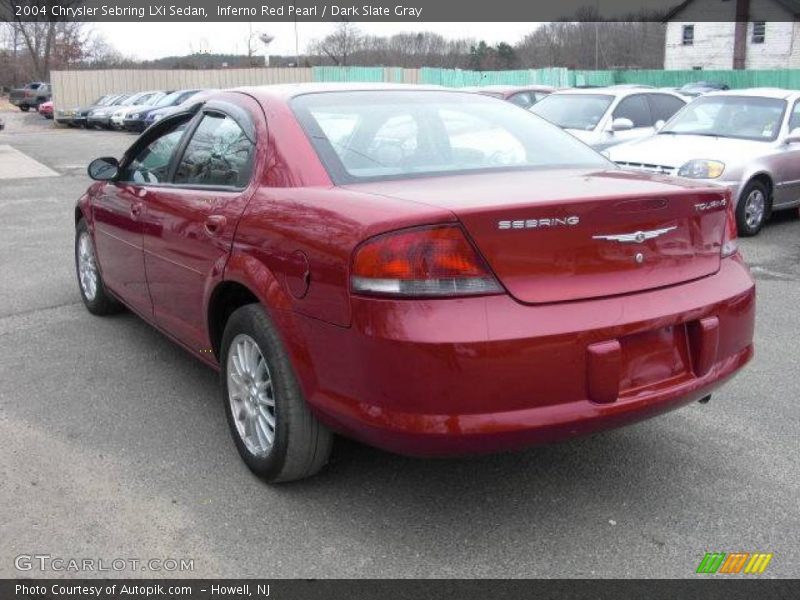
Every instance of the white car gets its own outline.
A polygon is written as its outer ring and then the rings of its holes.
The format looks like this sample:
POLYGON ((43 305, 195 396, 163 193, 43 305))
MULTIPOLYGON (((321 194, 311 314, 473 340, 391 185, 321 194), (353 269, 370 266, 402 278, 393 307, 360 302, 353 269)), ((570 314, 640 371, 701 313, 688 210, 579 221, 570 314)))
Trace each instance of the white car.
POLYGON ((111 115, 110 120, 111 126, 118 129, 124 129, 124 121, 129 112, 133 110, 138 110, 145 106, 153 106, 159 102, 167 93, 163 91, 150 91, 146 92, 142 92, 133 96, 127 101, 125 105, 117 106, 111 115))
POLYGON ((680 176, 724 185, 731 189, 736 208, 737 226, 740 235, 746 236, 758 233, 771 212, 800 207, 800 92, 780 89, 750 89, 708 93, 694 100, 670 120, 655 136, 608 149, 604 154, 623 168, 680 176))
POLYGON ((529 110, 561 127, 576 137, 598 150, 653 134, 659 126, 669 119, 686 104, 686 100, 677 94, 653 89, 625 87, 612 87, 563 90, 550 94, 532 106, 529 110))

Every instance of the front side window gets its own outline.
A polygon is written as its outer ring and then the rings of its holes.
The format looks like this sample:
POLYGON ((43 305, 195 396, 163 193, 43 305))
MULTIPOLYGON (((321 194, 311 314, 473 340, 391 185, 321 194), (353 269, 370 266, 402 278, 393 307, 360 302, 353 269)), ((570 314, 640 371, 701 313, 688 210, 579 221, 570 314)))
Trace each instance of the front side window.
POLYGON ((120 178, 121 180, 143 185, 168 183, 169 169, 172 157, 188 125, 188 121, 184 121, 155 139, 139 151, 124 170, 120 178))
POLYGON ((518 169, 572 167, 608 168, 609 164, 605 159, 569 135, 541 119, 506 102, 499 102, 479 94, 431 91, 331 92, 298 96, 292 102, 292 108, 334 181, 340 183, 432 175, 476 172, 493 169, 518 169))
POLYGON ((693 101, 677 114, 659 133, 674 135, 699 135, 717 137, 748 139, 760 141, 772 141, 777 137, 787 105, 785 100, 765 97, 721 95, 700 97, 693 101))
POLYGON ((173 183, 188 185, 243 188, 248 185, 252 171, 253 157, 253 144, 239 125, 231 118, 220 113, 211 112, 204 114, 200 123, 195 130, 178 165, 173 183))
POLYGON ((633 128, 650 127, 653 125, 653 119, 644 94, 637 94, 622 99, 614 111, 613 115, 614 119, 621 118, 629 119, 633 124, 633 128))
POLYGON ((766 28, 766 22, 753 22, 752 44, 762 44, 765 42, 766 28))
POLYGON ((796 128, 800 127, 800 101, 796 101, 794 105, 792 112, 789 119, 788 127, 789 131, 791 131, 796 128))
POLYGON ((532 106, 530 111, 563 128, 589 131, 594 130, 607 111, 613 100, 613 96, 597 94, 551 94, 532 106))
POLYGON ((682 45, 693 45, 694 41, 694 25, 684 25, 682 31, 682 45))

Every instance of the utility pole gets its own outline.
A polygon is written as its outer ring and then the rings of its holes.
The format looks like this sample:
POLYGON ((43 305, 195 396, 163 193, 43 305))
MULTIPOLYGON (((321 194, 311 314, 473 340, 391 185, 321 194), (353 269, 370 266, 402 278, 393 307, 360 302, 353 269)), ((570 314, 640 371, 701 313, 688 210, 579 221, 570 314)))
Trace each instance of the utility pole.
POLYGON ((599 0, 596 0, 595 28, 595 70, 599 70, 599 21, 600 15, 599 4, 599 0))

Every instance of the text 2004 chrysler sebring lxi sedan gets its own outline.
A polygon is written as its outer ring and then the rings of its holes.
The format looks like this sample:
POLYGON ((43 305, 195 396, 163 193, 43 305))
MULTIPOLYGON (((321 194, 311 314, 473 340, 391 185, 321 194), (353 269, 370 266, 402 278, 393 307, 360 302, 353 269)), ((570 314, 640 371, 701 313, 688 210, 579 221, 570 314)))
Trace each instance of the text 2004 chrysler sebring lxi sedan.
POLYGON ((327 462, 333 431, 391 451, 415 455, 445 455, 504 450, 557 440, 632 422, 707 396, 751 359, 754 316, 754 284, 738 253, 728 191, 710 185, 621 170, 562 130, 511 104, 468 93, 409 87, 275 87, 222 92, 151 127, 121 159, 96 159, 89 168, 95 182, 76 206, 76 262, 84 304, 95 314, 109 313, 123 303, 221 373, 221 390, 236 446, 251 469, 268 480, 283 481, 311 475, 327 462))

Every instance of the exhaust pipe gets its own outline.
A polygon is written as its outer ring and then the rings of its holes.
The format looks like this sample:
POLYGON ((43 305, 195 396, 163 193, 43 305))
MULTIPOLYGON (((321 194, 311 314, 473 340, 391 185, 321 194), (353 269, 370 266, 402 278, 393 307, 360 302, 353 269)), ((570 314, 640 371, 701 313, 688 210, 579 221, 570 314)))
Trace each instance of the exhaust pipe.
POLYGON ((698 402, 701 404, 706 404, 710 401, 711 397, 711 395, 707 395, 699 400, 698 402))

